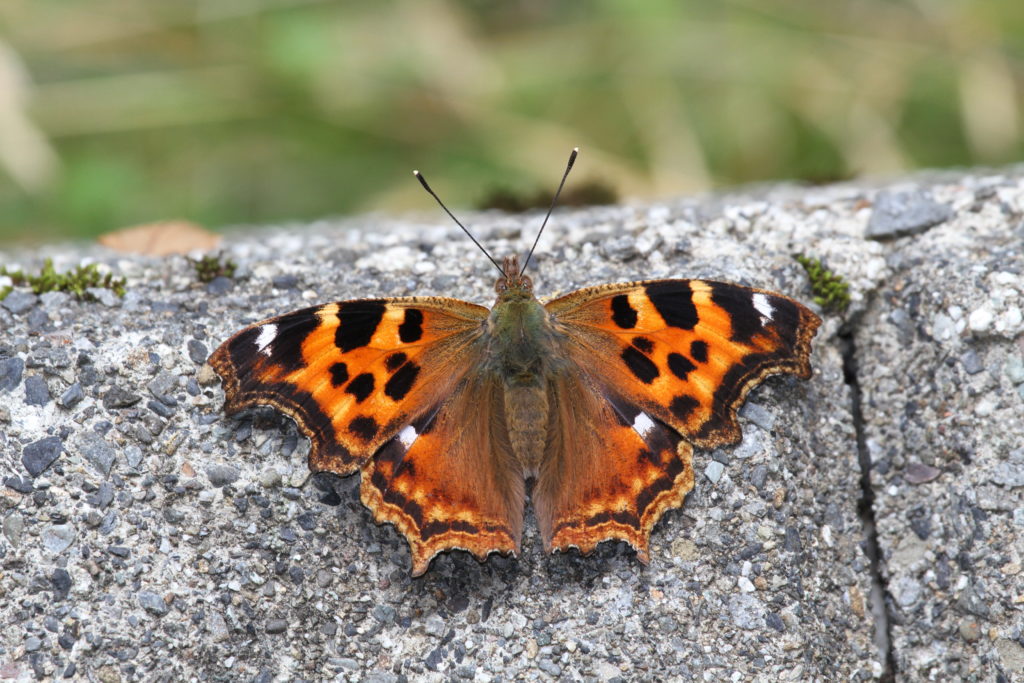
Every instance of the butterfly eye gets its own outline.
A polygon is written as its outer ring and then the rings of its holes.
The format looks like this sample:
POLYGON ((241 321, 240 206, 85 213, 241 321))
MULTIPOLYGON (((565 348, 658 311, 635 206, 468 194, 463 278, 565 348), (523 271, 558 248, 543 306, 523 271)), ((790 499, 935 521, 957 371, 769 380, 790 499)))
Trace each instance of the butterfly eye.
POLYGON ((507 290, 508 286, 506 278, 503 277, 498 279, 495 283, 495 291, 500 294, 507 290))

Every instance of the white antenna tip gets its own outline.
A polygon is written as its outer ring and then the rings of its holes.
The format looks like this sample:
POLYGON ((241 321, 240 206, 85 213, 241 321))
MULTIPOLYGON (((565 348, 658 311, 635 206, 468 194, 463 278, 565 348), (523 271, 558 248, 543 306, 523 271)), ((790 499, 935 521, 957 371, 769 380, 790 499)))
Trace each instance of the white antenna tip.
POLYGON ((413 170, 413 172, 412 172, 414 176, 419 176, 420 174, 421 173, 417 170, 413 170))
POLYGON ((573 150, 574 152, 578 153, 580 148, 577 146, 578 147, 574 147, 573 150))

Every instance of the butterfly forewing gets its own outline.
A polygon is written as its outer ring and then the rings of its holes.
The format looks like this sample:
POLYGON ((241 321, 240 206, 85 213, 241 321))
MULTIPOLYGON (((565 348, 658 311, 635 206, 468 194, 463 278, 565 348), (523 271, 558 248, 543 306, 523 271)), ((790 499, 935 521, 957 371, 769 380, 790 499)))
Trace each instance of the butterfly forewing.
POLYGON ((788 372, 803 378, 810 377, 810 343, 821 319, 799 303, 775 293, 732 284, 699 280, 663 280, 600 286, 581 290, 547 303, 553 326, 563 334, 571 356, 604 392, 617 393, 660 422, 670 425, 697 446, 711 447, 734 442, 741 436, 735 412, 750 389, 768 375, 788 372))
POLYGON ((476 342, 489 309, 452 299, 415 297, 402 299, 346 301, 308 308, 253 324, 234 335, 213 353, 209 362, 224 381, 228 413, 259 404, 275 406, 293 418, 311 442, 310 469, 349 475, 402 429, 448 396, 472 365, 467 365, 479 351, 476 342))

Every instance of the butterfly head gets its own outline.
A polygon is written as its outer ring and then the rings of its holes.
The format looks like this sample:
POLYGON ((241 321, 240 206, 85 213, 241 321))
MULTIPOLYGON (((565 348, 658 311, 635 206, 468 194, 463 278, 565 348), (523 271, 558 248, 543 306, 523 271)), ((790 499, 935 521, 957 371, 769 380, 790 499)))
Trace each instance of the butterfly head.
POLYGON ((531 278, 523 274, 517 254, 504 257, 502 265, 502 274, 495 283, 495 290, 499 295, 499 299, 512 297, 516 295, 533 297, 533 284, 531 278))

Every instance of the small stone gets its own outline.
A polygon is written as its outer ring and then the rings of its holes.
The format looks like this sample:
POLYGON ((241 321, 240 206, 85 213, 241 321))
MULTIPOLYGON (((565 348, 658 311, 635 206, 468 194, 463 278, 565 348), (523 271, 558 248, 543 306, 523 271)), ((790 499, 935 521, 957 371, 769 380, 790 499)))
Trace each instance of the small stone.
POLYGON ((1012 355, 1007 358, 1004 369, 1005 374, 1012 384, 1016 385, 1024 383, 1024 361, 1020 356, 1012 355))
POLYGON ((187 349, 190 360, 196 364, 201 365, 205 363, 208 355, 207 347, 202 342, 194 339, 188 341, 187 345, 187 349))
POLYGON ((978 617, 984 618, 988 618, 990 612, 990 608, 973 584, 968 583, 962 592, 957 602, 957 606, 963 611, 978 617))
POLYGON ((991 327, 994 317, 991 310, 983 307, 971 312, 968 318, 968 324, 971 330, 975 332, 985 332, 991 327))
POLYGON ((53 554, 59 554, 68 548, 75 541, 75 532, 74 527, 68 524, 61 524, 59 525, 53 525, 44 530, 42 534, 42 541, 45 548, 53 554))
POLYGON ((764 606, 757 597, 749 593, 734 594, 728 598, 728 609, 735 625, 740 628, 748 630, 763 628, 764 624, 764 606))
POLYGON ((994 468, 993 474, 990 478, 991 482, 1005 487, 1012 488, 1024 487, 1024 463, 1004 462, 999 462, 994 468))
POLYGON ((25 378, 25 404, 35 406, 45 406, 51 399, 48 387, 44 379, 41 375, 31 374, 25 378))
POLYGON ((739 414, 743 417, 752 421, 763 430, 767 432, 771 431, 774 425, 775 419, 775 414, 758 404, 747 401, 740 410, 739 414))
POLYGON ((559 678, 562 671, 560 667, 549 659, 545 658, 538 663, 538 668, 556 679, 559 678))
POLYGON ((281 485, 282 479, 281 474, 275 469, 271 468, 263 471, 260 475, 260 484, 265 488, 275 488, 281 485))
POLYGON ((64 408, 70 408, 79 403, 84 397, 84 392, 82 386, 79 382, 75 382, 66 389, 57 400, 57 404, 64 408))
POLYGON ((149 613, 159 617, 166 615, 169 611, 169 607, 161 596, 151 591, 142 590, 138 592, 137 597, 139 605, 149 613))
POLYGON ((34 488, 31 477, 23 477, 15 475, 4 479, 4 485, 9 488, 20 493, 27 494, 33 492, 34 488))
POLYGON ((898 604, 905 609, 913 606, 920 598, 923 588, 920 582, 910 577, 902 577, 896 581, 893 592, 895 598, 898 604))
POLYGON ((18 315, 25 312, 37 303, 38 297, 33 293, 18 289, 14 289, 4 299, 0 300, 0 306, 2 306, 13 314, 18 315))
POLYGON ((170 403, 177 403, 171 395, 178 385, 178 376, 166 371, 162 371, 147 384, 147 388, 153 396, 159 400, 170 403))
POLYGON ((238 480, 240 473, 237 468, 227 465, 216 464, 206 467, 206 473, 210 482, 213 486, 218 488, 233 483, 238 480))
POLYGON ((745 593, 751 593, 755 591, 755 587, 751 581, 746 577, 741 576, 737 581, 737 585, 740 590, 745 593))
POLYGON ((711 461, 705 469, 705 477, 714 484, 718 482, 722 475, 725 469, 724 465, 716 461, 711 461))
POLYGON ((128 391, 119 386, 115 385, 104 395, 102 401, 103 405, 106 409, 125 408, 136 404, 141 400, 141 396, 128 391))
POLYGON ((66 598, 72 586, 72 580, 69 572, 65 569, 59 567, 54 569, 50 577, 50 581, 56 597, 60 599, 66 598))
POLYGON ((377 604, 371 612, 371 615, 378 621, 386 624, 394 622, 396 612, 395 608, 389 605, 381 604, 377 604))
POLYGON ((424 621, 424 632, 428 635, 439 637, 443 636, 445 631, 445 622, 439 615, 432 615, 424 621))
POLYGON ((234 283, 230 278, 223 276, 217 276, 207 285, 206 290, 209 294, 216 295, 223 295, 232 291, 234 287, 234 283))
POLYGON ((84 431, 74 435, 69 452, 75 452, 92 464, 99 473, 105 476, 109 475, 112 466, 115 459, 115 452, 112 446, 99 434, 93 431, 84 431))
POLYGON ((975 414, 982 417, 986 417, 992 414, 996 407, 996 402, 992 399, 988 397, 984 397, 978 401, 974 408, 975 414))
POLYGON ((269 634, 277 634, 284 633, 287 629, 287 621, 284 619, 272 619, 267 622, 266 631, 269 634))
POLYGON ((960 361, 968 375, 973 375, 979 373, 984 369, 983 363, 977 352, 973 349, 969 349, 960 355, 960 361))
POLYGON ((905 477, 908 483, 913 484, 921 484, 926 483, 935 479, 942 473, 942 470, 917 462, 912 462, 907 465, 905 472, 905 477))
POLYGON ((124 453, 126 461, 129 467, 133 469, 138 469, 142 462, 143 458, 143 453, 140 447, 133 444, 124 449, 124 453))
POLYGON ((37 477, 51 465, 61 454, 63 447, 60 438, 56 436, 50 436, 32 443, 24 447, 21 460, 29 474, 33 477, 37 477))
POLYGON ((41 639, 35 636, 30 636, 24 640, 24 647, 26 652, 34 652, 39 650, 42 644, 41 639))
POLYGON ((13 512, 4 518, 2 525, 2 530, 4 535, 13 547, 17 548, 20 544, 25 525, 22 515, 17 512, 13 512))
POLYGON ((963 618, 960 623, 959 629, 961 637, 966 641, 970 642, 974 642, 980 639, 981 635, 981 629, 976 619, 970 618, 963 618))
POLYGON ((934 338, 940 341, 945 341, 956 337, 956 323, 949 317, 942 313, 938 313, 933 320, 932 331, 934 338))
POLYGON ((2 357, 0 360, 0 391, 8 391, 13 389, 20 384, 25 364, 21 358, 17 357, 2 357))
POLYGON ((870 239, 884 239, 920 233, 951 218, 953 213, 949 206, 937 202, 928 194, 920 190, 903 192, 881 191, 876 195, 872 212, 864 235, 870 239))
POLYGON ((110 289, 101 287, 90 287, 85 290, 94 300, 106 307, 111 308, 119 306, 121 302, 120 297, 110 289))
POLYGON ((750 483, 759 491, 763 490, 768 474, 768 469, 766 465, 761 464, 754 467, 749 477, 750 483))
POLYGON ((298 276, 291 274, 281 274, 273 277, 271 281, 274 288, 279 289, 295 289, 298 285, 298 276))

